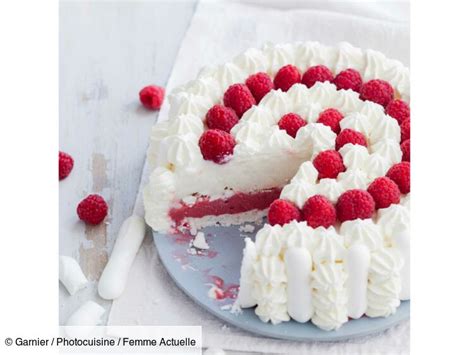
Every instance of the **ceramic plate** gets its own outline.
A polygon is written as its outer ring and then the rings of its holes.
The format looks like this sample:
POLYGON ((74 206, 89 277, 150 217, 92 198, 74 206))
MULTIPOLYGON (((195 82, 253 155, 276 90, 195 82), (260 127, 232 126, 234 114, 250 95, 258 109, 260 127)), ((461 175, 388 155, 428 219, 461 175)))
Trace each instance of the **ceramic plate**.
POLYGON ((356 320, 351 320, 345 324, 337 331, 324 331, 316 327, 310 322, 302 324, 294 321, 285 322, 278 325, 261 322, 254 312, 254 308, 248 309, 243 309, 241 313, 232 312, 231 308, 237 294, 240 274, 240 268, 245 237, 254 238, 257 227, 253 233, 245 233, 238 226, 226 227, 217 226, 203 229, 210 248, 204 251, 200 251, 190 247, 190 243, 193 237, 185 235, 165 235, 154 232, 154 240, 163 264, 179 288, 198 304, 214 315, 226 322, 250 332, 260 335, 276 338, 300 341, 332 341, 343 340, 377 333, 395 325, 400 322, 409 318, 410 312, 410 301, 404 301, 395 314, 386 318, 370 318, 366 317, 356 320))

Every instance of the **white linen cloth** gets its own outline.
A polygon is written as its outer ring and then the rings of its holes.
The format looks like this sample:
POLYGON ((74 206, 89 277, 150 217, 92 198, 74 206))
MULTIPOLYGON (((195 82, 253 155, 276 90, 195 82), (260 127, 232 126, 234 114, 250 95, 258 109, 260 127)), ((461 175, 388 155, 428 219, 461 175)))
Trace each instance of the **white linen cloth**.
MULTIPOLYGON (((177 86, 195 78, 201 66, 222 63, 250 47, 259 47, 268 40, 273 43, 313 40, 330 45, 345 41, 359 47, 379 50, 389 57, 401 60, 405 65, 409 66, 409 43, 408 4, 349 2, 302 2, 260 1, 256 4, 225 2, 202 2, 198 4, 193 18, 183 40, 167 85, 167 93, 177 86)), ((149 233, 135 260, 124 294, 113 303, 108 323, 112 325, 203 325, 203 346, 222 348, 226 350, 292 354, 316 353, 333 354, 373 353, 382 354, 400 354, 409 352, 409 322, 405 322, 381 334, 337 343, 302 343, 264 338, 227 325, 202 309, 178 289, 162 266, 149 233)), ((134 212, 143 215, 141 191, 147 179, 146 165, 134 212)), ((165 104, 158 117, 159 121, 166 119, 169 107, 165 104)))

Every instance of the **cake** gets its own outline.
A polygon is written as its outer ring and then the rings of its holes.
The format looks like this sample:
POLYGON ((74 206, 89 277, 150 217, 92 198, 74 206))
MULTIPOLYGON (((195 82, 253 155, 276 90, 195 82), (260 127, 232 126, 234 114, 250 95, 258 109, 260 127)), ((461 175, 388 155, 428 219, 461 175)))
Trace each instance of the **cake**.
POLYGON ((409 70, 400 63, 372 50, 362 50, 345 42, 333 47, 314 42, 297 42, 285 44, 267 44, 261 49, 249 49, 226 64, 201 70, 196 79, 174 90, 169 97, 169 118, 153 126, 147 158, 150 174, 144 193, 145 217, 148 224, 157 232, 168 233, 215 224, 239 224, 260 219, 268 214, 267 223, 257 233, 255 241, 247 240, 242 263, 240 289, 237 302, 242 307, 253 307, 262 321, 276 323, 293 319, 299 322, 311 321, 324 330, 337 329, 351 318, 387 316, 394 313, 402 300, 409 300, 409 103, 410 99, 409 70))

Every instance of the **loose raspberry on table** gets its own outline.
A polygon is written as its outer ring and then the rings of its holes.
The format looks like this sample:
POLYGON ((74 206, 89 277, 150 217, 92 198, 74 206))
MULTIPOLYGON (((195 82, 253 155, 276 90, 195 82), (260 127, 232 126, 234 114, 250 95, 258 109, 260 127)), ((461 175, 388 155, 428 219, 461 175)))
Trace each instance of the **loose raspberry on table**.
POLYGON ((274 79, 274 85, 275 89, 280 89, 285 92, 289 90, 291 86, 297 83, 301 83, 301 75, 298 69, 293 65, 286 65, 279 69, 274 79))
POLYGON ((229 133, 232 128, 238 123, 239 119, 233 109, 222 105, 217 104, 210 108, 206 115, 206 124, 209 129, 219 129, 229 133))
POLYGON ((335 224, 336 220, 336 210, 332 203, 325 197, 321 195, 316 195, 309 198, 304 205, 302 211, 302 217, 307 223, 307 224, 313 228, 321 227, 327 228, 330 226, 335 224))
POLYGON ((346 144, 353 143, 351 144, 357 145, 361 145, 367 147, 367 142, 365 136, 360 132, 347 128, 348 129, 343 129, 338 135, 336 138, 336 150, 338 150, 344 146, 346 144))
POLYGON ((389 103, 385 109, 385 113, 389 115, 398 121, 399 125, 406 120, 410 118, 410 108, 408 104, 402 100, 398 99, 394 99, 389 103))
POLYGON ((139 92, 139 96, 140 100, 144 107, 151 110, 158 110, 161 108, 164 98, 165 93, 165 89, 161 87, 154 85, 150 85, 145 87, 139 92))
POLYGON ((301 213, 299 209, 292 203, 288 201, 282 199, 278 199, 273 201, 269 208, 268 215, 267 219, 270 225, 279 225, 283 226, 283 225, 292 221, 292 220, 301 221, 301 213))
POLYGON ((295 113, 288 113, 281 117, 281 118, 278 123, 279 128, 286 131, 288 135, 289 135, 294 138, 295 138, 297 133, 300 128, 306 125, 306 121, 297 114, 295 113))
POLYGON ((370 194, 366 191, 357 189, 352 189, 354 190, 349 190, 343 193, 339 198, 336 205, 337 217, 342 222, 350 220, 361 219, 366 219, 371 218, 375 210, 375 204, 374 200, 370 194))
POLYGON ((227 90, 224 95, 223 101, 225 106, 232 108, 235 112, 239 118, 253 105, 257 104, 256 103, 255 99, 247 86, 243 84, 232 84, 227 90))
POLYGON ((368 187, 367 192, 371 195, 375 202, 376 209, 385 208, 389 207, 391 204, 395 204, 400 202, 400 191, 396 183, 387 177, 379 177, 374 180, 368 187))
POLYGON ((232 135, 224 131, 216 129, 211 129, 204 132, 201 136, 199 142, 199 146, 204 159, 207 160, 211 160, 218 164, 222 164, 227 162, 229 158, 233 153, 236 142, 232 135))
POLYGON ((320 113, 317 122, 325 125, 331 128, 332 131, 337 134, 340 132, 340 122, 343 118, 343 116, 341 112, 336 109, 332 108, 328 108, 320 113))
POLYGON ((316 65, 318 66, 313 66, 307 69, 307 70, 303 75, 301 80, 302 84, 306 85, 309 88, 313 86, 317 82, 323 82, 327 81, 331 82, 334 78, 334 77, 330 69, 323 65, 316 65))
POLYGON ((392 166, 388 171, 386 176, 392 180, 398 185, 399 189, 402 194, 406 194, 410 192, 410 162, 406 161, 403 161, 392 166))
POLYGON ((362 85, 360 91, 360 98, 365 101, 371 101, 381 105, 385 107, 391 102, 394 96, 394 91, 391 85, 386 81, 378 79, 374 79, 367 82, 362 85))
POLYGON ((410 139, 408 139, 404 141, 403 142, 400 146, 402 153, 402 161, 406 161, 410 162, 410 139))
POLYGON ((64 152, 59 151, 59 180, 61 180, 65 178, 69 175, 72 170, 74 165, 74 161, 72 157, 68 154, 64 152))
POLYGON ((400 124, 401 136, 401 142, 403 142, 408 139, 410 139, 410 119, 406 119, 408 120, 403 121, 401 125, 400 124))
POLYGON ((248 77, 245 83, 249 89, 256 101, 258 104, 264 96, 273 89, 273 82, 269 75, 263 72, 259 72, 248 77))
POLYGON ((345 171, 345 168, 342 157, 340 153, 334 150, 327 150, 321 152, 317 155, 313 161, 313 165, 318 171, 318 175, 319 179, 328 178, 337 178, 338 174, 345 171))
POLYGON ((80 219, 88 224, 95 225, 100 224, 104 220, 107 215, 108 211, 108 206, 106 202, 101 195, 94 194, 89 195, 78 204, 77 209, 77 213, 80 219))
POLYGON ((337 74, 332 83, 337 87, 338 90, 348 90, 350 89, 356 92, 359 92, 363 82, 361 76, 359 72, 353 69, 346 69, 337 74))

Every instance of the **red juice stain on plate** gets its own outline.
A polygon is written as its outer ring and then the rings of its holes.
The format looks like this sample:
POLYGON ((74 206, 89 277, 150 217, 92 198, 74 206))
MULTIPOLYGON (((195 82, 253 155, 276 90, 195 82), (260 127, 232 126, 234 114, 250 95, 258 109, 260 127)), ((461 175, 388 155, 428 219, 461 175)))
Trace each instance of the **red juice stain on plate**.
POLYGON ((234 285, 230 285, 224 292, 224 298, 235 299, 237 298, 238 293, 239 289, 239 285, 233 284, 234 285))
POLYGON ((217 276, 211 275, 210 276, 210 281, 217 287, 221 289, 224 287, 224 283, 223 279, 217 276))

